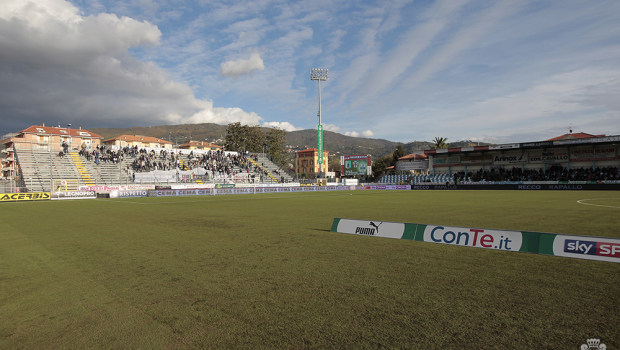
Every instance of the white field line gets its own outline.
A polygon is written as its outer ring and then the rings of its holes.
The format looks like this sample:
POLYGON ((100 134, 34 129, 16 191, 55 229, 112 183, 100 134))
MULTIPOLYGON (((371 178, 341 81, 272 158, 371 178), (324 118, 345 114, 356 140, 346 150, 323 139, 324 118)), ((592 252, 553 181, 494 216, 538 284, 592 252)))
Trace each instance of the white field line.
POLYGON ((616 208, 620 209, 620 206, 612 206, 596 204, 588 203, 583 202, 586 201, 603 200, 616 199, 616 200, 620 198, 618 198, 594 198, 590 199, 582 199, 577 201, 577 203, 585 205, 595 206, 602 207, 612 208, 616 208))

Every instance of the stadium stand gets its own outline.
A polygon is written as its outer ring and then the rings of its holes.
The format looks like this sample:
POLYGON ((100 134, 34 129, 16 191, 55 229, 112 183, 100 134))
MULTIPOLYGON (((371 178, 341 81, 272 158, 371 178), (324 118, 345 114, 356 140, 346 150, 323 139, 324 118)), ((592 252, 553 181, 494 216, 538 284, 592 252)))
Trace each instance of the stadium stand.
POLYGON ((590 168, 585 168, 567 169, 556 164, 545 171, 541 168, 537 170, 531 169, 523 169, 515 167, 508 169, 497 169, 469 172, 466 174, 463 170, 454 175, 458 182, 507 182, 530 181, 609 181, 620 180, 620 175, 617 167, 613 166, 590 168))
POLYGON ((289 182, 294 179, 280 169, 263 154, 243 155, 235 152, 213 151, 199 152, 183 150, 141 149, 129 147, 117 150, 104 146, 89 150, 83 149, 78 152, 59 152, 42 149, 17 149, 15 153, 23 186, 32 192, 47 191, 53 187, 54 180, 72 180, 80 186, 128 184, 133 183, 165 184, 176 183, 272 183, 289 182))

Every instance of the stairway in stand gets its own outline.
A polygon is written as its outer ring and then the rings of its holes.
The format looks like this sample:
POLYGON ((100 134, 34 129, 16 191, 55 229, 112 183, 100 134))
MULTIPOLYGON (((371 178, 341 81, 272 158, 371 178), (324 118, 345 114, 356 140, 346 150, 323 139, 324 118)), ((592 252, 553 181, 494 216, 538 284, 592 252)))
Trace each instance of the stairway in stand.
POLYGON ((80 157, 78 152, 69 152, 69 156, 70 156, 79 173, 83 183, 87 186, 94 186, 95 184, 91 176, 80 157))
MULTIPOLYGON (((277 183, 281 182, 280 181, 279 179, 274 176, 271 172, 267 171, 267 175, 270 179, 271 177, 272 182, 277 183)), ((258 166, 261 170, 261 171, 265 171, 265 169, 255 161, 253 159, 249 159, 250 163, 254 166, 258 166)))

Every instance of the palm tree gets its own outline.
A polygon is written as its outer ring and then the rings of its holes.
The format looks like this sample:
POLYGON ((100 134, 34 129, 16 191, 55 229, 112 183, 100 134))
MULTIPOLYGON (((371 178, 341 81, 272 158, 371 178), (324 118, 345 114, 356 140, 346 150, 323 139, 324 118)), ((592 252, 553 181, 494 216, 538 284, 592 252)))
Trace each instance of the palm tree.
POLYGON ((436 137, 435 138, 433 141, 433 142, 435 145, 435 149, 447 148, 448 147, 448 143, 446 143, 447 139, 448 138, 436 137))

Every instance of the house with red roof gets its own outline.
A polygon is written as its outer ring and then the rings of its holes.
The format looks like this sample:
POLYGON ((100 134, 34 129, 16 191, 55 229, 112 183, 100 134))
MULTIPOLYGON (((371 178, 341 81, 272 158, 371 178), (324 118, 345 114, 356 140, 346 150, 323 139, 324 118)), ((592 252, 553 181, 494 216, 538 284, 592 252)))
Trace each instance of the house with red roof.
POLYGON ((308 149, 302 150, 295 152, 295 170, 298 175, 307 174, 310 178, 314 178, 320 173, 324 173, 328 171, 328 157, 329 151, 323 150, 323 163, 319 165, 319 152, 317 148, 312 148, 308 149))
POLYGON ((69 127, 49 127, 44 125, 39 126, 34 125, 27 128, 0 140, 0 145, 2 145, 2 177, 12 179, 17 173, 17 167, 15 151, 34 151, 38 150, 43 151, 56 152, 63 149, 63 144, 67 145, 70 152, 78 151, 82 148, 90 149, 100 146, 103 137, 83 129, 79 126, 76 130, 69 127))
POLYGON ((137 146, 139 148, 159 148, 172 149, 172 142, 161 139, 154 137, 138 135, 121 135, 102 141, 107 146, 115 146, 116 148, 133 147, 137 146))
POLYGON ((203 141, 189 141, 179 146, 179 148, 184 149, 195 150, 216 151, 222 149, 222 146, 203 141))

